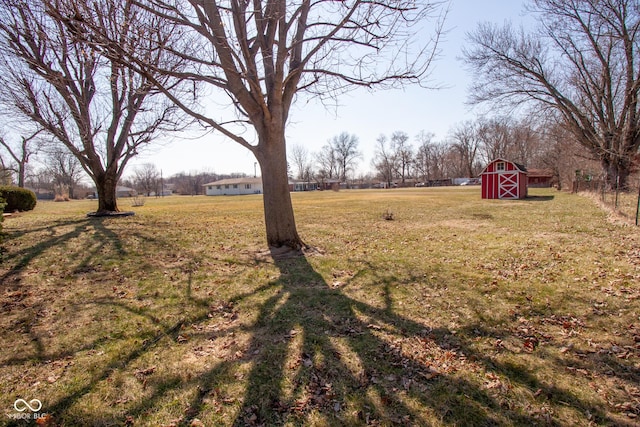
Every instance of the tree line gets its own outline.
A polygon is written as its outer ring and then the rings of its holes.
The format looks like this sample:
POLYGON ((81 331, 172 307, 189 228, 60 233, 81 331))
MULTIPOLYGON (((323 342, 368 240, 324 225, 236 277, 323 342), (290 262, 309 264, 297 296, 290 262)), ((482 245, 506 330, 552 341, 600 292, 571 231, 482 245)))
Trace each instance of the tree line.
POLYGON ((228 178, 240 178, 248 176, 243 173, 233 173, 221 174, 210 171, 199 171, 181 172, 165 177, 157 166, 152 163, 145 163, 134 167, 132 174, 121 181, 122 185, 134 188, 140 194, 147 196, 159 196, 171 194, 188 195, 194 196, 204 194, 204 184, 228 178))
MULTIPOLYGON (((41 161, 42 165, 36 168, 24 167, 24 173, 18 171, 17 163, 8 163, 0 167, 0 185, 17 185, 16 175, 22 177, 19 186, 34 190, 38 197, 59 200, 77 199, 95 196, 96 190, 87 179, 86 175, 75 157, 63 151, 58 151, 46 155, 41 161)), ((165 177, 161 171, 154 163, 144 163, 133 167, 130 173, 118 181, 118 186, 134 189, 137 194, 147 196, 159 196, 172 194, 187 195, 199 195, 204 194, 204 184, 223 179, 245 177, 245 173, 230 173, 222 174, 210 171, 193 171, 176 173, 165 177)))
MULTIPOLYGON (((517 120, 510 117, 495 117, 464 121, 453 126, 443 140, 436 140, 433 133, 423 131, 412 137, 404 131, 396 131, 388 135, 381 134, 373 144, 373 155, 368 169, 362 163, 364 157, 358 136, 345 132, 333 137, 317 152, 310 152, 304 145, 294 144, 289 148, 289 176, 307 182, 323 183, 329 180, 338 181, 348 186, 358 183, 370 186, 380 184, 387 187, 450 181, 454 178, 475 178, 489 162, 497 158, 509 159, 532 169, 542 169, 553 175, 554 184, 561 188, 569 186, 575 179, 575 170, 597 176, 600 170, 597 160, 584 158, 582 147, 560 123, 551 124, 547 121, 517 120)), ((3 184, 15 183, 63 198, 83 197, 95 191, 87 185, 84 171, 75 157, 66 151, 52 148, 35 134, 12 143, 0 137, 0 144, 6 149, 0 157, 0 178, 3 184), (30 169, 28 162, 37 151, 42 167, 30 169), (12 161, 4 162, 8 153, 12 161)), ((144 163, 133 168, 129 174, 118 181, 119 185, 133 188, 140 194, 149 196, 167 194, 198 195, 204 193, 203 185, 220 179, 244 177, 243 173, 220 174, 213 171, 193 171, 164 176, 154 163, 144 163)))
POLYGON ((530 169, 541 169, 553 176, 555 185, 560 187, 568 185, 574 178, 577 169, 597 174, 599 167, 595 161, 580 156, 581 146, 561 124, 504 116, 463 121, 453 126, 443 140, 436 140, 434 133, 423 131, 412 137, 401 129, 388 135, 381 134, 372 145, 374 146, 369 172, 364 172, 358 166, 363 159, 359 138, 355 135, 344 132, 332 138, 317 152, 311 152, 302 145, 292 145, 289 154, 293 177, 306 182, 324 182, 329 179, 337 180, 348 186, 355 181, 374 181, 386 187, 410 185, 449 181, 455 178, 477 178, 485 166, 496 158, 503 158, 521 164, 530 169))

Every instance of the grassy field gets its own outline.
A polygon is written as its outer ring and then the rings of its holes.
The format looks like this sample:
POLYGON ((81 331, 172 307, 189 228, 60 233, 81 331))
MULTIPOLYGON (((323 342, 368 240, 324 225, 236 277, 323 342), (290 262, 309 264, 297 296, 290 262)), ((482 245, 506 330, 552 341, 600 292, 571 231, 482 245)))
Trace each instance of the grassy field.
MULTIPOLYGON (((532 190, 533 197, 523 201, 482 201, 478 187, 293 193, 299 233, 320 252, 300 259, 273 260, 262 256, 265 241, 261 196, 149 198, 133 217, 89 219, 84 214, 95 209, 95 202, 39 203, 35 210, 5 219, 0 268, 0 424, 20 425, 34 415, 17 399, 40 400, 39 425, 232 426, 307 425, 311 426, 594 425, 638 426, 640 420, 640 229, 612 219, 589 198, 546 190, 532 190), (382 219, 390 211, 394 220, 382 219)), ((130 209, 130 200, 120 199, 120 209, 130 209)))

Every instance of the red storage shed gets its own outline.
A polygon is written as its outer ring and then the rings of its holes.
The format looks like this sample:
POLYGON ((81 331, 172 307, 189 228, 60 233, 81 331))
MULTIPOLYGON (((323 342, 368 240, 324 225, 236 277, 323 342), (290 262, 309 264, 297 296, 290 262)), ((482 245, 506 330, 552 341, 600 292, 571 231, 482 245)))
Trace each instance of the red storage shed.
POLYGON ((527 172, 525 167, 516 163, 501 159, 495 159, 485 168, 481 174, 482 186, 482 199, 523 199, 527 197, 527 172))

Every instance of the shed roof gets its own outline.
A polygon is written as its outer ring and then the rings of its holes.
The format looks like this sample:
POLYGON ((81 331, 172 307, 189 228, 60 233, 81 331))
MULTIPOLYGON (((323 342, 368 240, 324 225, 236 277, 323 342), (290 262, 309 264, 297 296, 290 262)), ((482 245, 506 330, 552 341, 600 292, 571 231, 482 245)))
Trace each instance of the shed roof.
POLYGON ((511 161, 501 158, 497 158, 492 161, 484 168, 480 174, 481 175, 486 172, 486 171, 491 164, 502 161, 503 162, 507 162, 512 164, 516 166, 516 167, 519 171, 524 173, 528 173, 526 168, 524 165, 511 161))

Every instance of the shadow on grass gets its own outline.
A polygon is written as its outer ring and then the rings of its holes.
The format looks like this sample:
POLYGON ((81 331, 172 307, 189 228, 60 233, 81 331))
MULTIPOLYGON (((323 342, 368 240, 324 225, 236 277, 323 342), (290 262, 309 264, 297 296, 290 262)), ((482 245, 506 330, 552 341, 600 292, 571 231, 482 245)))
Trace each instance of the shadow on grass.
POLYGON ((30 234, 34 235, 46 230, 46 238, 22 250, 16 252, 4 258, 3 262, 9 261, 13 261, 15 264, 0 277, 0 285, 3 288, 11 287, 15 279, 22 271, 27 266, 35 259, 49 249, 65 243, 79 236, 87 231, 91 221, 85 219, 80 220, 74 220, 57 222, 53 226, 8 234, 8 240, 30 234), (57 234, 56 229, 70 226, 75 226, 72 230, 61 234, 57 234))
MULTIPOLYGON (((13 264, 0 277, 0 290, 7 292, 7 297, 0 308, 0 313, 17 313, 17 319, 11 322, 10 329, 17 333, 27 335, 31 344, 35 350, 35 354, 28 352, 3 360, 2 366, 20 365, 29 361, 37 361, 42 362, 62 359, 82 351, 89 350, 109 340, 105 337, 90 339, 76 347, 53 352, 44 346, 41 334, 34 331, 34 326, 38 324, 41 312, 46 311, 49 301, 39 297, 35 297, 36 304, 27 304, 22 301, 34 294, 32 284, 22 275, 28 266, 50 249, 60 247, 93 231, 92 239, 80 252, 80 256, 59 259, 62 264, 77 266, 71 270, 71 274, 80 274, 91 269, 90 264, 106 246, 109 253, 119 259, 123 259, 127 254, 119 236, 105 225, 106 218, 87 218, 53 222, 50 226, 17 231, 8 234, 8 240, 24 237, 36 240, 33 244, 4 257, 4 261, 13 264)), ((111 299, 93 300, 96 305, 109 305, 129 312, 133 315, 149 318, 156 326, 163 326, 152 314, 111 299)), ((69 307, 69 313, 74 311, 73 305, 69 307)))
POLYGON ((529 195, 523 200, 528 201, 550 201, 554 200, 555 196, 551 195, 541 196, 533 196, 529 195))
MULTIPOLYGON (((416 340, 426 346, 434 346, 446 356, 452 347, 452 339, 467 358, 479 361, 487 371, 494 372, 530 389, 532 394, 539 390, 556 404, 569 404, 581 411, 591 413, 595 422, 607 420, 602 409, 591 405, 570 392, 545 383, 525 368, 499 363, 487 356, 476 353, 471 345, 448 330, 429 330, 423 325, 394 314, 391 298, 386 292, 385 307, 379 308, 353 299, 330 287, 304 258, 275 261, 281 272, 281 289, 262 305, 258 318, 251 329, 252 343, 245 353, 252 363, 242 406, 233 422, 233 426, 306 424, 347 425, 429 425, 435 418, 447 425, 526 425, 553 424, 552 420, 529 414, 525 410, 497 399, 481 385, 452 372, 441 372, 433 368, 429 360, 418 353, 404 352, 398 342, 404 339, 416 340)), ((197 396, 190 404, 189 416, 183 425, 209 409, 206 405, 206 398, 220 381, 217 377, 230 367, 224 363, 217 366, 199 379, 197 396)))
MULTIPOLYGON (((539 416, 496 396, 480 380, 456 374, 455 370, 442 370, 442 360, 433 360, 434 355, 455 358, 463 354, 465 358, 479 364, 484 371, 497 375, 528 390, 552 406, 569 406, 582 414, 589 413, 594 423, 615 424, 601 408, 568 391, 537 377, 535 372, 523 366, 502 362, 475 349, 473 338, 479 334, 510 335, 511 331, 483 331, 484 325, 476 324, 456 332, 446 329, 431 329, 420 323, 397 314, 390 289, 393 279, 374 274, 382 293, 382 305, 376 306, 357 300, 330 286, 305 257, 275 260, 281 276, 250 293, 234 297, 228 302, 238 303, 258 292, 270 291, 271 295, 260 307, 256 320, 245 328, 251 335, 250 345, 239 358, 219 361, 211 368, 186 380, 178 376, 158 378, 151 393, 127 408, 127 416, 141 419, 174 390, 195 389, 181 424, 190 425, 193 420, 215 409, 211 407, 211 397, 221 385, 240 380, 232 374, 239 363, 250 363, 250 372, 243 379, 245 391, 234 417, 227 423, 237 426, 321 424, 332 425, 430 425, 436 420, 447 425, 555 425, 554 419, 539 416), (410 340, 415 352, 402 344, 410 340)), ((58 419, 65 420, 67 412, 86 395, 95 391, 114 371, 127 369, 166 337, 175 342, 182 327, 189 328, 209 321, 207 311, 171 325, 163 324, 154 313, 111 299, 101 299, 93 303, 115 306, 135 317, 147 317, 157 329, 154 336, 141 336, 138 344, 121 352, 92 375, 90 381, 78 386, 46 407, 58 419)), ((16 265, 7 275, 15 274, 48 248, 78 235, 93 225, 99 238, 109 242, 116 253, 124 256, 125 252, 117 236, 98 219, 67 223, 76 226, 73 230, 57 236, 53 232, 48 239, 15 255, 16 265)), ((184 297, 198 307, 205 308, 210 302, 193 296, 190 270, 184 297)), ((86 423, 123 424, 126 418, 106 419, 101 414, 87 414, 86 423)), ((80 267, 87 265, 98 249, 92 248, 80 262, 80 267)), ((99 339, 73 352, 100 344, 99 339)), ((40 347, 39 359, 46 357, 40 347)), ((562 361, 551 362, 562 366, 562 361)))
MULTIPOLYGON (((4 257, 3 261, 12 261, 14 265, 0 276, 0 285, 4 288, 11 287, 12 281, 15 287, 16 279, 20 274, 30 263, 49 249, 60 246, 87 233, 91 227, 95 230, 93 249, 89 249, 85 252, 83 261, 79 261, 77 270, 81 270, 96 254, 104 244, 109 244, 114 247, 118 256, 125 256, 126 252, 118 235, 104 225, 105 218, 90 218, 56 222, 51 226, 43 228, 24 230, 8 234, 8 240, 29 235, 35 235, 46 230, 46 237, 40 241, 8 256, 4 257), (58 233, 58 229, 70 227, 74 227, 69 231, 58 233)), ((75 262, 78 260, 69 260, 75 262)))
MULTIPOLYGON (((80 220, 58 221, 47 227, 23 230, 10 234, 9 238, 31 238, 30 245, 10 253, 5 259, 9 264, 0 278, 1 290, 8 293, 0 306, 0 311, 13 318, 5 331, 28 338, 24 343, 27 351, 14 352, 15 356, 3 360, 0 366, 15 370, 24 369, 35 363, 46 365, 55 361, 72 360, 74 356, 82 352, 95 349, 114 340, 107 331, 101 331, 96 335, 83 336, 68 347, 56 350, 47 347, 40 329, 49 303, 47 299, 55 289, 48 290, 46 294, 40 295, 38 287, 29 281, 25 274, 34 263, 49 250, 62 248, 73 240, 75 257, 63 252, 60 261, 72 276, 94 271, 92 264, 98 260, 99 285, 111 289, 111 283, 103 281, 111 276, 110 271, 99 271, 100 261, 107 257, 118 262, 129 261, 128 254, 119 235, 109 227, 108 218, 89 218, 80 220)), ((66 417, 66 412, 85 396, 93 392, 116 371, 126 368, 156 346, 163 339, 176 340, 184 323, 193 324, 207 320, 206 311, 190 317, 186 314, 171 324, 158 318, 153 310, 131 304, 115 295, 111 297, 102 295, 97 297, 82 297, 64 306, 64 318, 72 318, 87 306, 107 307, 97 312, 123 313, 130 318, 148 320, 153 327, 140 329, 133 336, 132 343, 92 373, 89 380, 75 384, 60 398, 48 400, 44 394, 39 396, 46 404, 46 411, 54 416, 56 420, 68 425, 89 425, 98 424, 104 420, 99 414, 92 414, 85 420, 80 421, 66 417)), ((186 298, 192 308, 207 307, 209 302, 191 295, 192 272, 188 272, 186 298)), ((137 238, 165 247, 168 242, 138 233, 137 238)), ((22 421, 5 420, 0 425, 25 425, 22 421)), ((124 420, 111 420, 108 424, 119 423, 124 420)), ((164 318, 166 313, 159 311, 158 315, 164 318)), ((64 334, 63 330, 54 332, 64 334)))

